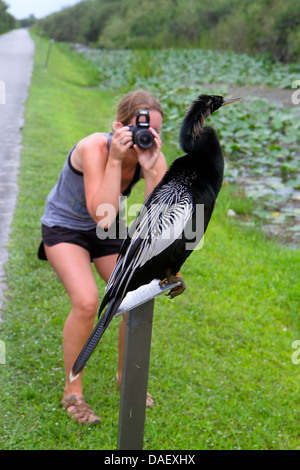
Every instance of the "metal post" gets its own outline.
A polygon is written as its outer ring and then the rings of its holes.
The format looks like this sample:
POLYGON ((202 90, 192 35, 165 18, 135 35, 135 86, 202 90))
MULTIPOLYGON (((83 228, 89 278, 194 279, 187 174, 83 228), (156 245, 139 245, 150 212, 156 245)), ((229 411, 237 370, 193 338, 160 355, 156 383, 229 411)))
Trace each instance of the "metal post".
POLYGON ((117 450, 142 450, 143 446, 144 430, 149 366, 154 302, 154 298, 130 311, 126 314, 126 325, 124 351, 120 406, 119 417, 118 439, 117 450))
POLYGON ((47 71, 48 69, 48 65, 50 57, 50 56, 52 45, 55 42, 54 39, 50 39, 49 41, 47 54, 45 63, 44 70, 47 71))

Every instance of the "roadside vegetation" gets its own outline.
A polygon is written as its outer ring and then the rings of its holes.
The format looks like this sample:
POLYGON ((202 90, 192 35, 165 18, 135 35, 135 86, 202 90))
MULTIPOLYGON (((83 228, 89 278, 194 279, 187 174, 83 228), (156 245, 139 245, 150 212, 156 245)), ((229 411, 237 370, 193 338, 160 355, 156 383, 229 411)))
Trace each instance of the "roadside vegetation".
POLYGON ((7 12, 8 6, 4 1, 0 0, 0 34, 6 33, 7 32, 17 27, 18 26, 18 22, 17 21, 12 15, 7 12))
MULTIPOLYGON (((293 359, 293 343, 300 338, 299 309, 299 250, 292 250, 264 237, 258 226, 242 226, 238 220, 227 216, 229 208, 250 218, 256 203, 241 193, 238 185, 233 185, 228 173, 205 239, 204 247, 189 258, 182 271, 187 287, 186 293, 173 301, 163 297, 156 299, 148 390, 153 394, 156 406, 146 413, 144 449, 299 449, 299 363, 293 359)), ((164 151, 170 163, 179 153, 177 138, 180 122, 186 107, 198 94, 198 83, 184 83, 181 89, 174 85, 174 77, 167 83, 162 66, 163 61, 158 60, 158 77, 145 66, 150 60, 132 52, 128 83, 118 81, 125 75, 119 59, 99 74, 98 65, 64 44, 53 44, 48 70, 44 69, 48 41, 35 34, 36 50, 33 77, 26 109, 18 198, 9 245, 10 258, 7 267, 7 301, 0 326, 0 339, 6 343, 6 365, 1 366, 0 439, 2 449, 116 449, 120 392, 116 384, 118 319, 113 322, 87 365, 84 381, 86 398, 101 418, 101 424, 90 429, 71 421, 60 405, 64 381, 62 354, 62 328, 70 306, 63 288, 48 263, 39 261, 36 254, 40 239, 40 222, 47 194, 55 183, 70 148, 82 137, 92 132, 109 130, 120 96, 134 87, 154 88, 166 107, 167 117, 163 134, 164 151), (107 69, 114 70, 115 77, 106 77, 107 69)), ((258 117, 258 102, 254 101, 227 114, 225 108, 211 118, 224 146, 229 173, 242 155, 249 161, 255 152, 262 163, 259 141, 263 138, 263 127, 258 117), (245 131, 244 143, 234 145, 232 135, 245 131), (255 131, 248 145, 249 127, 255 131)), ((282 122, 265 103, 263 121, 273 146, 282 146, 287 129, 292 134, 294 129, 290 118, 282 122), (275 137, 274 119, 278 130, 275 137)), ((143 189, 140 183, 135 189, 128 203, 142 202, 143 189)), ((287 162, 294 161, 295 140, 291 139, 287 162)), ((105 284, 98 280, 100 295, 104 293, 105 284)), ((252 63, 264 73, 264 63, 256 63, 252 63)), ((169 56, 176 71, 175 53, 169 56)), ((272 149, 264 154, 272 159, 272 149)), ((178 84, 182 72, 178 67, 178 84)), ((290 181, 296 184, 291 174, 290 181)))
POLYGON ((57 40, 89 44, 110 49, 122 48, 151 48, 182 47, 186 48, 197 47, 212 49, 231 50, 241 53, 266 54, 272 59, 284 62, 297 61, 300 57, 300 5, 298 0, 274 1, 264 0, 212 0, 208 2, 201 0, 154 0, 150 2, 146 0, 86 0, 45 18, 39 24, 49 36, 57 40))
MULTIPOLYGON (((285 65, 243 54, 195 49, 136 50, 96 50, 79 45, 73 47, 92 62, 99 69, 100 88, 118 91, 120 86, 130 88, 149 88, 162 102, 166 115, 164 133, 172 147, 170 161, 174 156, 174 152, 179 155, 178 132, 185 110, 199 93, 213 93, 228 96, 237 86, 243 100, 238 106, 225 108, 214 114, 210 121, 218 130, 226 156, 226 168, 225 173, 227 180, 238 185, 241 197, 244 191, 256 204, 251 213, 251 218, 246 217, 244 223, 255 224, 263 222, 269 233, 280 233, 281 238, 290 243, 296 245, 300 235, 300 119, 299 106, 295 106, 292 101, 292 94, 299 91, 290 89, 300 71, 296 65, 285 65), (277 90, 290 88, 288 106, 278 102, 276 94, 277 90), (272 100, 255 96, 258 90, 262 96, 265 89, 267 97, 272 91, 272 100)), ((244 215, 239 210, 238 215, 244 215)))

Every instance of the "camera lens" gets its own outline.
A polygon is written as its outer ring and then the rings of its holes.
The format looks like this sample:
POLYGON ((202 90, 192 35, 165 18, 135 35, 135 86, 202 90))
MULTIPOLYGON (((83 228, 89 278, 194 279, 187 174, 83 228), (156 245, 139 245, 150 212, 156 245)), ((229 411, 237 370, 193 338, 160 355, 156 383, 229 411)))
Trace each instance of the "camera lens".
POLYGON ((147 149, 154 145, 154 138, 152 133, 148 130, 140 130, 137 132, 136 139, 136 143, 139 147, 143 149, 147 149))

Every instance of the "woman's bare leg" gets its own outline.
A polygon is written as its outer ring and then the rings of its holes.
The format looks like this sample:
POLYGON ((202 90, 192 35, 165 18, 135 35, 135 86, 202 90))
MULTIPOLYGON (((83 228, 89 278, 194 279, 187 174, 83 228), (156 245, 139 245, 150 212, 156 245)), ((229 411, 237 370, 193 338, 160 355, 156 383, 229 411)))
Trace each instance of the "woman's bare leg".
MULTIPOLYGON (((99 274, 104 280, 107 283, 112 272, 115 266, 118 254, 112 255, 100 258, 98 258, 93 260, 96 268, 99 274)), ((118 385, 121 386, 122 372, 123 359, 124 343, 125 335, 126 317, 126 313, 122 317, 119 329, 119 344, 118 367, 118 385)))
POLYGON ((86 250, 79 246, 67 243, 61 243, 51 247, 44 246, 47 257, 63 284, 70 298, 71 304, 71 311, 65 323, 63 334, 63 349, 66 377, 64 396, 66 398, 74 395, 78 397, 82 397, 82 373, 72 384, 69 379, 69 375, 73 365, 77 357, 92 331, 99 301, 98 291, 91 267, 90 256, 86 250))

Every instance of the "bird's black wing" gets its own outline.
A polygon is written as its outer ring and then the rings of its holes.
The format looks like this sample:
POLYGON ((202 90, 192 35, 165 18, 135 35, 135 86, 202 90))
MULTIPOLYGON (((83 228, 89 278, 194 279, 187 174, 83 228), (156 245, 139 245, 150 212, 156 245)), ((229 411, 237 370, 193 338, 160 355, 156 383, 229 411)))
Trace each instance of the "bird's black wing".
POLYGON ((145 265, 148 261, 164 252, 172 243, 182 237, 182 234, 188 222, 192 218, 193 208, 192 199, 190 194, 186 187, 173 180, 160 187, 158 191, 154 191, 150 200, 147 200, 129 230, 128 236, 123 246, 114 270, 107 285, 106 292, 110 299, 117 298, 121 295, 122 300, 126 294, 128 286, 137 269, 145 265))
POLYGON ((122 250, 108 283, 105 296, 100 306, 99 313, 103 310, 108 303, 108 307, 98 322, 86 344, 82 350, 75 363, 70 377, 74 380, 84 367, 127 293, 131 279, 137 273, 139 268, 144 266, 149 260, 162 254, 168 247, 181 238, 185 228, 193 214, 193 205, 191 196, 186 187, 173 180, 161 186, 150 195, 129 230, 129 234, 123 245, 122 250))

